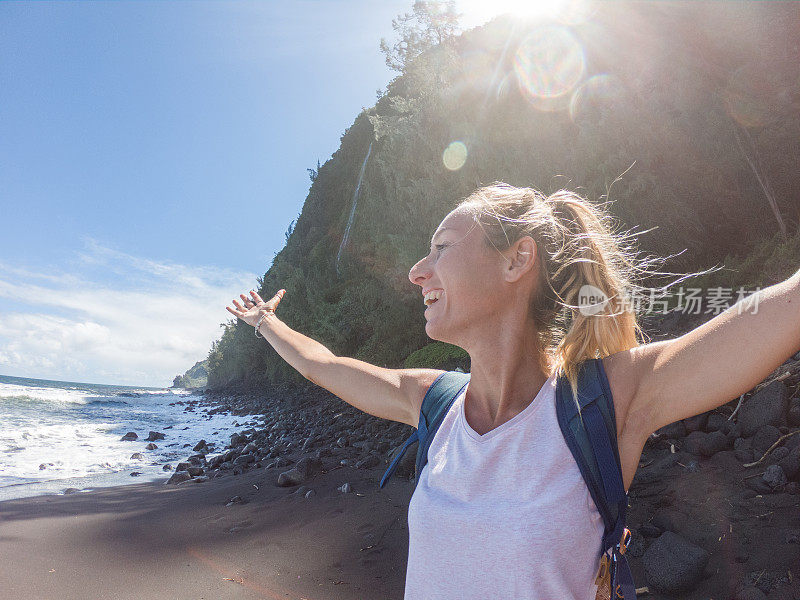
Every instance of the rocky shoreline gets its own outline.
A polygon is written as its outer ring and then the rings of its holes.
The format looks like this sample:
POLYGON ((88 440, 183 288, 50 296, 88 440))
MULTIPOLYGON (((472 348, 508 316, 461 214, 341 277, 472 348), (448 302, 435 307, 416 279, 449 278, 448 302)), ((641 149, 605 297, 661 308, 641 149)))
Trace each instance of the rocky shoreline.
MULTIPOLYGON (((752 390, 728 404, 704 414, 673 423, 651 435, 644 448, 640 465, 629 491, 630 503, 628 526, 633 534, 627 550, 639 594, 652 598, 768 600, 800 599, 800 461, 800 404, 800 352, 752 390)), ((311 385, 266 396, 205 392, 200 399, 187 401, 184 410, 226 411, 250 418, 224 449, 216 450, 200 439, 187 460, 179 464, 168 483, 184 485, 259 469, 269 472, 275 486, 288 488, 286 492, 313 499, 315 475, 348 466, 370 471, 375 483, 413 429, 406 425, 379 419, 357 410, 320 387, 311 385)), ((697 316, 672 313, 646 323, 652 340, 678 336, 699 324, 697 316)), ((413 486, 415 445, 407 451, 394 476, 413 486)), ((347 493, 352 487, 343 479, 338 491, 347 493)), ((239 496, 229 499, 229 506, 243 501, 239 496)))

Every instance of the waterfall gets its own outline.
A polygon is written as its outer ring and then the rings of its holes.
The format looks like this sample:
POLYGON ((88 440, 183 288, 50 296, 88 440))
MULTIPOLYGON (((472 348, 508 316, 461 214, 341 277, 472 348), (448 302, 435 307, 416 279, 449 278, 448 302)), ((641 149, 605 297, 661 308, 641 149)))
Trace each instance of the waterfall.
POLYGON ((348 242, 350 230, 353 222, 359 193, 361 184, 368 158, 369 158, 372 146, 372 142, 371 141, 366 155, 361 167, 356 187, 353 195, 352 204, 348 220, 342 240, 339 247, 336 259, 336 268, 337 276, 340 276, 339 267, 340 260, 343 249, 348 242))

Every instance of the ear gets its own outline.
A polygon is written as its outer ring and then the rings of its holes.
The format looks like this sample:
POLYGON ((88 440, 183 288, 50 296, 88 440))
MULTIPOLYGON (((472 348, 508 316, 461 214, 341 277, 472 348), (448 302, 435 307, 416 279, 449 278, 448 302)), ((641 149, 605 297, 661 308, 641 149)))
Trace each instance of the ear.
POLYGON ((536 262, 537 254, 537 248, 536 243, 531 236, 524 236, 513 244, 510 248, 503 252, 508 260, 505 266, 504 273, 504 278, 510 282, 517 281, 533 268, 536 262))

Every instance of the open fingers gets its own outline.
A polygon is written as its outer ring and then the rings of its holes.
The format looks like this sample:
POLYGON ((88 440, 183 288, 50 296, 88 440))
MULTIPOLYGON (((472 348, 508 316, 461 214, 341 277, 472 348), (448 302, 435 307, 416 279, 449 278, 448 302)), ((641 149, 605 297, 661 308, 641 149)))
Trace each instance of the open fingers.
POLYGON ((234 306, 238 309, 243 312, 247 311, 246 310, 244 307, 243 308, 235 298, 232 302, 234 306))
POLYGON ((258 293, 253 290, 251 290, 250 293, 252 295, 256 302, 256 304, 263 302, 263 301, 259 295, 258 293))
POLYGON ((227 310, 233 314, 237 317, 241 317, 240 316, 239 312, 235 310, 230 308, 231 307, 225 306, 226 310, 227 310))
POLYGON ((243 294, 240 294, 240 296, 244 302, 244 305, 249 308, 249 303, 255 304, 252 300, 243 294))

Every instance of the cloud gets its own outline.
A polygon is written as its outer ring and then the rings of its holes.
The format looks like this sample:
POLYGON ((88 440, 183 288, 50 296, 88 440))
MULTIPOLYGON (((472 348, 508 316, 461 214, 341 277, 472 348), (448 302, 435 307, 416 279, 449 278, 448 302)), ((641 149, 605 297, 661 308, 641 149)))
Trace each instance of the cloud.
POLYGON ((37 269, 0 262, 0 299, 9 299, 4 305, 15 310, 0 309, 0 372, 8 375, 59 380, 147 386, 170 386, 173 378, 206 357, 213 341, 221 335, 220 324, 233 318, 225 309, 238 294, 254 288, 257 282, 256 274, 208 266, 191 266, 142 258, 103 246, 90 238, 83 238, 84 247, 69 263, 71 273, 52 267, 37 269))

